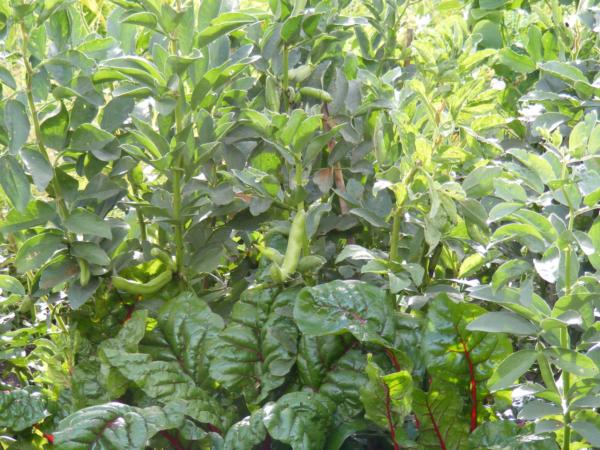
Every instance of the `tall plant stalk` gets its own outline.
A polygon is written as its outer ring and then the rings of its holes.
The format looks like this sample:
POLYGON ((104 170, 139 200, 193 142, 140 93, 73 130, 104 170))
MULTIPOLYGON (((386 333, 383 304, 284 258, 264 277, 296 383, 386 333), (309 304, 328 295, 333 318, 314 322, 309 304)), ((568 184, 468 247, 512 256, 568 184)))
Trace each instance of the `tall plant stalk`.
POLYGON ((36 143, 40 152, 48 162, 52 169, 52 185, 57 206, 57 211, 60 218, 64 220, 68 217, 68 209, 62 196, 60 184, 57 179, 55 169, 50 158, 46 147, 43 141, 43 137, 33 94, 33 87, 32 83, 33 77, 33 69, 29 61, 28 50, 29 35, 26 30, 24 22, 20 20, 19 25, 21 33, 21 50, 23 63, 26 71, 25 75, 26 83, 26 94, 34 128, 36 143))

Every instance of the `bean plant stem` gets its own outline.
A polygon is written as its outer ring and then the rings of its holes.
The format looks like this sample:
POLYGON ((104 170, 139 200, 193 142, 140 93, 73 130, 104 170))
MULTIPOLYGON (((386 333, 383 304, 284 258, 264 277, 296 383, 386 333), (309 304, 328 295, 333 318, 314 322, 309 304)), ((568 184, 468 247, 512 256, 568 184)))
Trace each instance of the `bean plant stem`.
POLYGON ((394 214, 393 219, 391 235, 390 244, 389 261, 392 262, 396 261, 398 257, 398 246, 399 242, 400 228, 402 217, 402 208, 397 208, 394 214))
MULTIPOLYGON (((398 249, 400 230, 403 212, 403 206, 405 199, 399 201, 397 200, 396 208, 393 215, 392 230, 391 229, 390 241, 389 262, 392 263, 396 261, 398 257, 398 249)), ((401 182, 406 189, 408 188, 414 178, 419 167, 419 165, 415 165, 401 182)))
MULTIPOLYGON (((571 386, 570 373, 563 369, 562 377, 563 399, 563 441, 562 450, 570 450, 571 433, 570 424, 571 419, 569 410, 570 404, 569 392, 571 386)), ((567 296, 571 294, 572 286, 571 272, 570 270, 571 266, 572 252, 571 244, 569 241, 565 254, 565 278, 564 295, 567 296)), ((566 190, 563 185, 562 191, 569 208, 569 215, 568 228, 569 232, 573 232, 575 214, 574 207, 566 190)), ((560 329, 560 344, 562 348, 570 349, 570 341, 568 332, 568 328, 564 327, 560 329)), ((563 178, 567 177, 567 166, 565 161, 562 168, 563 178)))
POLYGON ((140 238, 143 242, 147 240, 147 236, 145 220, 142 212, 141 209, 137 208, 136 211, 140 232, 140 238))
POLYGON ((283 106, 283 112, 287 112, 289 107, 288 87, 289 85, 289 77, 288 73, 289 69, 289 49, 287 45, 284 45, 283 48, 282 76, 283 106))
MULTIPOLYGON (((174 236, 176 251, 175 258, 176 270, 181 280, 184 264, 183 222, 182 213, 182 175, 183 171, 182 164, 182 155, 179 153, 174 156, 172 171, 173 210, 174 226, 174 236)), ((176 136, 183 130, 183 107, 185 100, 185 89, 182 81, 180 78, 179 93, 175 110, 175 134, 176 136)), ((171 40, 172 50, 174 54, 178 54, 178 41, 176 37, 171 40)), ((177 0, 176 5, 178 13, 181 8, 181 1, 177 0)), ((177 148, 176 151, 182 151, 177 148)))
POLYGON ((60 186, 56 176, 56 172, 54 166, 50 160, 48 152, 43 142, 43 137, 39 120, 37 110, 33 96, 33 88, 32 84, 33 74, 33 69, 29 61, 27 48, 29 39, 23 20, 19 24, 22 36, 21 44, 22 46, 22 57, 26 72, 26 93, 34 127, 34 132, 38 148, 40 152, 48 162, 52 168, 52 185, 57 206, 57 210, 60 218, 64 221, 68 216, 68 210, 62 196, 60 186))
POLYGON ((172 173, 173 175, 173 181, 172 185, 173 189, 173 213, 175 222, 174 229, 174 236, 176 248, 176 264, 177 272, 181 275, 183 268, 183 231, 181 211, 182 195, 181 188, 181 156, 177 155, 173 164, 174 165, 172 173))

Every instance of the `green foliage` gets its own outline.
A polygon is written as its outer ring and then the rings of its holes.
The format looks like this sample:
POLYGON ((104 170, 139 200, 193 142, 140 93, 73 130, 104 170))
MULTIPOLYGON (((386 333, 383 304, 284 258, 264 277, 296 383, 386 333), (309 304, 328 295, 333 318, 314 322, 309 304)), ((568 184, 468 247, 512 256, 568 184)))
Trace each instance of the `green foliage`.
POLYGON ((271 0, 262 2, 218 0, 0 1, 0 373, 0 449, 129 449, 473 449, 569 450, 600 447, 598 322, 600 226, 598 14, 593 2, 474 0, 411 2, 403 0, 271 0))

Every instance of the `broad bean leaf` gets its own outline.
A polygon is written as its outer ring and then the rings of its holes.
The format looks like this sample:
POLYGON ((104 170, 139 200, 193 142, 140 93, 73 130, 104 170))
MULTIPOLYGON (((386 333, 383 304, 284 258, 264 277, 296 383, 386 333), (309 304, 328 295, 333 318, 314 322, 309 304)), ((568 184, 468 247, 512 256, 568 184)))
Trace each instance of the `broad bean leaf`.
POLYGON ((507 420, 498 420, 500 421, 488 422, 483 424, 474 431, 469 438, 469 448, 473 450, 506 450, 510 449, 519 450, 556 450, 559 448, 552 438, 543 436, 536 436, 529 427, 519 427, 515 422, 507 420))
POLYGON ((11 99, 4 105, 4 124, 9 134, 9 146, 8 144, 9 151, 12 155, 16 154, 23 146, 27 141, 30 129, 30 125, 25 106, 18 100, 11 99))
POLYGON ((30 202, 31 196, 29 181, 22 167, 14 156, 6 154, 0 157, 0 173, 2 173, 2 177, 0 177, 0 184, 14 208, 20 212, 24 212, 30 202))

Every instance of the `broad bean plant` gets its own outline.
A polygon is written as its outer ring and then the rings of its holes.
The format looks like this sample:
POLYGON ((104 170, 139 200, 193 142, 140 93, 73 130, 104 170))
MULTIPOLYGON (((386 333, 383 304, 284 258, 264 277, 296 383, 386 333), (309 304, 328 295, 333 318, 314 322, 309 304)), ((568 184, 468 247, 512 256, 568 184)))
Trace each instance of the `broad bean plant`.
POLYGON ((600 216, 600 45, 600 10, 595 1, 517 0, 1 0, 0 9, 0 448, 7 450, 253 450, 401 450, 570 450, 600 448, 600 216))

